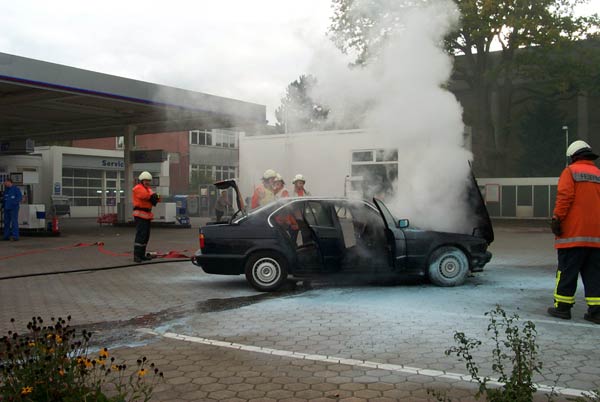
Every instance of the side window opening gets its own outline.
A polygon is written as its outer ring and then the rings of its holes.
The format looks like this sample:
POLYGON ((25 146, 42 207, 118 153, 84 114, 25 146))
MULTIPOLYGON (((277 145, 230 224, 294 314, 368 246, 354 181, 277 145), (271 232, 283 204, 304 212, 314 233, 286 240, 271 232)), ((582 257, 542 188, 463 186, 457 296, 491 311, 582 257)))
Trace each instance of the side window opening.
POLYGON ((312 226, 330 227, 334 227, 334 223, 332 218, 329 212, 328 208, 319 202, 307 202, 305 210, 305 218, 307 223, 312 226))

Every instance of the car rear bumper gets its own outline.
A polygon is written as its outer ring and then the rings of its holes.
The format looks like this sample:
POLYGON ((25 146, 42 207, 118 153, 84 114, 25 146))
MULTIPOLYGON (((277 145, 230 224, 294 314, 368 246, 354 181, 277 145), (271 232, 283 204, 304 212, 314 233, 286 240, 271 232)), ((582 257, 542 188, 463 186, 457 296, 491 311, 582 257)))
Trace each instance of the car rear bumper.
POLYGON ((245 255, 207 255, 196 253, 196 255, 192 257, 192 262, 193 264, 202 268, 204 272, 212 274, 233 275, 244 274, 244 267, 245 255))

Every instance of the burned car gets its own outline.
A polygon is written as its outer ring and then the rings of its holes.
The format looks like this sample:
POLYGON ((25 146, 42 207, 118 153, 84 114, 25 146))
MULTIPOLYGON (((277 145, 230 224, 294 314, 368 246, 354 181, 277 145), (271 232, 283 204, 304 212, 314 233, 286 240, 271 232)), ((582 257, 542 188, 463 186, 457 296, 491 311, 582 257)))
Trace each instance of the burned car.
POLYGON ((396 220, 382 201, 375 199, 371 202, 340 198, 318 197, 285 198, 259 208, 249 213, 245 213, 242 199, 234 180, 217 183, 220 189, 232 187, 236 189, 239 211, 226 223, 210 224, 199 229, 200 248, 191 261, 209 274, 236 275, 244 274, 251 285, 259 291, 274 291, 281 287, 289 276, 298 279, 335 274, 350 275, 365 274, 371 277, 379 275, 415 275, 427 277, 438 286, 456 286, 463 283, 470 271, 480 271, 491 258, 488 246, 493 240, 493 230, 479 190, 475 187, 478 199, 475 209, 480 218, 471 235, 422 230, 411 228, 407 219, 396 220))

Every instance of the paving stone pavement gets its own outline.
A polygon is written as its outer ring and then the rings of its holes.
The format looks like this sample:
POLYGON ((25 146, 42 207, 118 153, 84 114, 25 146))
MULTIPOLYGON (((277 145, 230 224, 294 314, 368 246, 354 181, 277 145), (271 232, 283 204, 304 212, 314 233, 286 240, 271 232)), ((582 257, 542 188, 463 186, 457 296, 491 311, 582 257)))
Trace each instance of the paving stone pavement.
MULTIPOLYGON (((500 302, 507 310, 536 323, 545 372, 535 380, 546 384, 588 390, 600 387, 600 356, 596 346, 600 328, 581 320, 585 309, 581 288, 578 292, 573 321, 565 322, 546 317, 544 311, 551 302, 556 258, 551 246, 553 237, 543 228, 501 226, 492 247, 494 258, 485 271, 458 288, 439 288, 422 284, 362 284, 314 283, 314 290, 286 291, 269 298, 252 290, 242 277, 209 276, 185 261, 128 268, 1 280, 15 273, 46 273, 63 270, 99 268, 127 263, 131 257, 113 257, 98 252, 97 248, 72 249, 4 259, 16 252, 69 245, 79 242, 104 241, 107 249, 117 252, 129 251, 134 229, 76 225, 59 239, 24 239, 17 244, 0 244, 0 331, 4 333, 8 317, 27 319, 34 315, 73 315, 75 324, 100 324, 98 331, 117 334, 108 345, 114 355, 132 361, 145 354, 165 372, 166 381, 157 387, 152 401, 406 401, 436 400, 427 393, 427 388, 445 391, 453 401, 471 401, 476 390, 475 384, 445 378, 286 357, 164 338, 159 335, 141 334, 132 340, 119 330, 120 326, 147 327, 159 333, 174 333, 285 351, 336 357, 465 374, 464 363, 443 354, 453 344, 452 335, 458 329, 485 342, 475 355, 485 372, 489 372, 491 344, 485 330, 488 321, 484 314, 500 302)), ((195 249, 197 229, 153 230, 150 246, 156 250, 195 249)), ((540 393, 535 401, 547 400, 540 393)))

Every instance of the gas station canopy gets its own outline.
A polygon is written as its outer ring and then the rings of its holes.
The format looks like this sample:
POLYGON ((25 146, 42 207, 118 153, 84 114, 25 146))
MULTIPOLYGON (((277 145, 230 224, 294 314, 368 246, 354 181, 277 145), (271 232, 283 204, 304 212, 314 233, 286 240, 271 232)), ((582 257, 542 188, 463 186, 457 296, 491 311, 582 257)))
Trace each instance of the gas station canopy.
POLYGON ((99 73, 4 53, 0 53, 0 141, 10 141, 32 139, 36 142, 90 138, 122 136, 128 127, 134 127, 135 134, 157 133, 197 129, 258 126, 266 123, 266 106, 197 92, 99 73))

